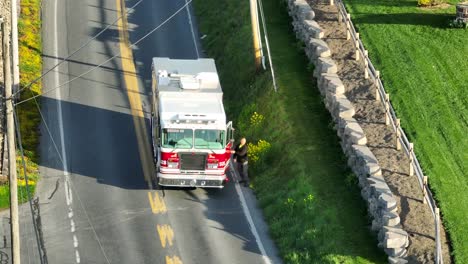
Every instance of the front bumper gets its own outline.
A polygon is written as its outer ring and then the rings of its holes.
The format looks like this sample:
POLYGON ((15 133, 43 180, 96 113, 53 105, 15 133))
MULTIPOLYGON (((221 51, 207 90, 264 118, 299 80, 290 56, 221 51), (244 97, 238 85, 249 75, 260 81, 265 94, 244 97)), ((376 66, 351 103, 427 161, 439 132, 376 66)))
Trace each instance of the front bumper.
POLYGON ((175 187, 190 187, 213 188, 223 188, 226 181, 226 174, 213 176, 209 175, 191 174, 169 174, 157 172, 158 184, 162 186, 175 187))

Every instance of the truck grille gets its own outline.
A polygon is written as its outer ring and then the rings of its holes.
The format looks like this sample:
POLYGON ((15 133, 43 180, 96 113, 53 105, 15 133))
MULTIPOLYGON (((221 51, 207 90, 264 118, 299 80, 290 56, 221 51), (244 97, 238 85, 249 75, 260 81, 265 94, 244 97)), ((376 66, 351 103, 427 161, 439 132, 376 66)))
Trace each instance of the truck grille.
POLYGON ((180 157, 180 169, 183 170, 205 170, 206 166, 206 164, 207 154, 203 153, 179 153, 180 157))

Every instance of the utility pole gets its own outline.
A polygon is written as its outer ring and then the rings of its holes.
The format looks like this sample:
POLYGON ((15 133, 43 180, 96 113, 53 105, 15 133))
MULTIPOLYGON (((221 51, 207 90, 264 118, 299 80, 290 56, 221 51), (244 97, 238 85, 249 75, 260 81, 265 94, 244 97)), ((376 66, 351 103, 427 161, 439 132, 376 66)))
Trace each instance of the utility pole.
POLYGON ((13 85, 13 93, 15 93, 19 91, 19 62, 18 41, 18 31, 17 22, 18 14, 17 10, 19 1, 15 0, 11 0, 11 38, 12 53, 13 85))
MULTIPOLYGON (((18 198, 16 160, 15 127, 13 103, 15 98, 10 95, 6 95, 6 98, 12 98, 7 101, 7 117, 8 143, 10 171, 10 187, 12 215, 12 236, 13 264, 20 264, 20 236, 19 225, 18 198), (15 218, 13 218, 14 214, 15 218)), ((19 65, 18 42, 18 21, 17 23, 18 15, 17 9, 20 0, 11 0, 11 37, 12 57, 13 83, 11 87, 5 90, 15 93, 19 91, 19 65)))
POLYGON ((4 73, 5 85, 6 111, 7 121, 6 125, 7 133, 8 155, 9 166, 10 198, 11 229, 12 241, 12 248, 13 264, 20 264, 20 252, 19 229, 18 206, 17 180, 16 161, 15 132, 13 109, 13 99, 11 98, 12 92, 11 70, 10 53, 10 36, 3 26, 3 45, 4 73))
POLYGON ((261 45, 260 30, 258 17, 257 0, 249 0, 250 2, 251 23, 252 23, 253 42, 254 46, 255 64, 257 70, 261 68, 260 67, 262 62, 262 54, 261 45))
MULTIPOLYGON (((7 175, 6 174, 6 164, 5 160, 6 148, 5 133, 3 133, 5 130, 2 133, 2 140, 0 148, 1 149, 0 158, 0 169, 1 167, 0 173, 7 175)), ((0 33, 3 41, 4 20, 4 17, 0 16, 0 33)), ((0 114, 2 117, 1 116, 0 120, 2 120, 4 116, 4 113, 3 102, 0 102, 0 108, 1 106, 0 114)), ((1 43, 0 44, 0 50, 2 50, 4 45, 3 46, 3 42, 1 43)), ((0 96, 1 96, 5 95, 3 94, 0 89, 0 96)), ((4 122, 0 125, 1 126, 3 126, 4 122)))

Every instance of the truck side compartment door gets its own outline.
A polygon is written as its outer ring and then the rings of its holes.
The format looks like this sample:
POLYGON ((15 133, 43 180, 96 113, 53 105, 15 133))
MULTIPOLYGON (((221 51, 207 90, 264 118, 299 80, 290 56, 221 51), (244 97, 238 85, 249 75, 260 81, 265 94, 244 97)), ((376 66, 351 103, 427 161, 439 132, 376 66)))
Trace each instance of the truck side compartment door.
POLYGON ((226 127, 226 161, 228 161, 230 162, 231 155, 230 151, 234 148, 234 129, 232 126, 232 121, 229 121, 226 127))
POLYGON ((226 145, 230 147, 232 147, 232 146, 234 142, 234 130, 235 130, 232 126, 232 121, 229 121, 226 127, 227 136, 226 137, 226 141, 227 141, 226 145))
POLYGON ((152 87, 151 96, 152 100, 151 105, 151 131, 153 150, 153 157, 156 164, 157 168, 159 164, 159 157, 160 131, 159 118, 158 93, 156 87, 157 89, 157 77, 155 72, 154 71, 154 65, 152 65, 152 87))

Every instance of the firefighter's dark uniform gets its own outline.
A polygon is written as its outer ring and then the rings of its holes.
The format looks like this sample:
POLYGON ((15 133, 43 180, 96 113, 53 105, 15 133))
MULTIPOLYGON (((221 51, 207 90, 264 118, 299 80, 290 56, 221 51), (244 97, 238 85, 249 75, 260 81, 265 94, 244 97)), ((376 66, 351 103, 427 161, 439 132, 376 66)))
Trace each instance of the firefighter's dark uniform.
POLYGON ((242 145, 241 147, 239 142, 234 149, 235 152, 234 157, 237 161, 238 170, 241 178, 241 183, 243 182, 245 186, 248 186, 249 182, 248 173, 248 148, 247 144, 242 145))

